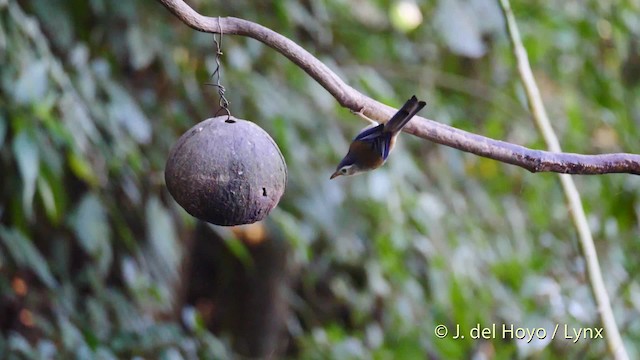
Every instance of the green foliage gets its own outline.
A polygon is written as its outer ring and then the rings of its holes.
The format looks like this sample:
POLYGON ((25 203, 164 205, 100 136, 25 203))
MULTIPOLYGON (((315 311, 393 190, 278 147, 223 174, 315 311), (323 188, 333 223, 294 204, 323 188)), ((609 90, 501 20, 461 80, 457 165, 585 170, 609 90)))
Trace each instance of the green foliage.
MULTIPOLYGON (((182 132, 215 112, 216 90, 203 85, 216 67, 212 35, 199 34, 181 23, 155 1, 0 1, 0 352, 12 358, 233 358, 232 342, 226 331, 211 333, 194 307, 180 303, 179 287, 190 280, 182 272, 195 222, 174 203, 164 189, 163 172, 167 152, 182 132)), ((223 81, 234 116, 256 122, 273 136, 289 164, 289 180, 285 196, 266 224, 290 246, 291 286, 288 292, 287 336, 291 342, 283 356, 308 359, 339 358, 409 359, 429 357, 444 358, 601 358, 607 352, 604 340, 526 342, 498 337, 483 340, 438 338, 433 333, 438 324, 464 329, 509 324, 519 327, 600 327, 564 199, 555 175, 538 174, 404 136, 385 167, 369 174, 329 182, 328 177, 362 124, 301 70, 273 50, 245 37, 223 36, 223 81)), ((199 12, 212 16, 233 16, 255 21, 286 35, 326 63, 352 86, 395 107, 414 94, 428 102, 421 115, 474 132, 537 149, 542 143, 531 123, 497 8, 490 0, 444 0, 418 4, 425 21, 415 30, 395 29, 389 17, 393 5, 386 1, 235 1, 190 2, 199 12)), ((588 2, 515 2, 514 9, 541 91, 565 151, 584 153, 639 152, 639 73, 621 73, 640 60, 630 46, 640 35, 637 1, 620 1, 615 4, 588 2)), ((640 355, 640 319, 636 317, 640 287, 634 275, 637 271, 639 179, 628 174, 577 179, 597 244, 603 273, 630 357, 640 355)), ((250 251, 233 233, 222 232, 227 248, 248 270, 255 267, 250 251)))
POLYGON ((38 276, 39 280, 51 288, 55 287, 55 282, 47 263, 37 248, 32 244, 31 240, 18 231, 13 229, 5 229, 3 226, 0 230, 0 236, 10 256, 17 265, 30 269, 38 276))

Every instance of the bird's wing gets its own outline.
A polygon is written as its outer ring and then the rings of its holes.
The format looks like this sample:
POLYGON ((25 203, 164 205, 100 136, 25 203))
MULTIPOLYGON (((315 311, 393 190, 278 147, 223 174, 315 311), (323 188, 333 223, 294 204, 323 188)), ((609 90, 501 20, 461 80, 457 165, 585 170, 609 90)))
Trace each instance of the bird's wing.
POLYGON ((355 142, 355 140, 366 141, 370 141, 381 135, 384 129, 384 124, 379 124, 379 125, 368 128, 366 128, 359 133, 354 139, 355 142))
POLYGON ((354 140, 354 142, 358 142, 366 144, 372 148, 376 154, 384 160, 386 160, 388 156, 391 149, 391 142, 392 134, 384 131, 384 124, 381 124, 374 127, 367 129, 363 130, 360 134, 358 134, 354 140))
POLYGON ((390 152, 391 148, 391 144, 392 134, 385 132, 373 140, 373 148, 379 153, 383 160, 386 160, 390 152))

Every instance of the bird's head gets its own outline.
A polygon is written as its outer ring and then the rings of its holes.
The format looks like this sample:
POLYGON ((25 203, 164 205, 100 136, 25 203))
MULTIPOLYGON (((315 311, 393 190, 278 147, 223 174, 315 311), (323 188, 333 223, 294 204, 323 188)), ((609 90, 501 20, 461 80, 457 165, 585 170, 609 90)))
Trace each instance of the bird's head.
POLYGON ((337 167, 335 172, 331 175, 330 179, 333 179, 339 176, 347 176, 354 175, 362 171, 356 162, 351 153, 348 153, 342 160, 337 167))

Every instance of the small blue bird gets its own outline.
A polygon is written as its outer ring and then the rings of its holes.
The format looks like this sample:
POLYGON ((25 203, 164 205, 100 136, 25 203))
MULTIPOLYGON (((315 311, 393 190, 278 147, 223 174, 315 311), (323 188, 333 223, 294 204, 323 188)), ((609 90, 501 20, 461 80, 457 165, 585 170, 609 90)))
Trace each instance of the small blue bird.
POLYGON ((330 179, 340 176, 347 176, 356 174, 362 172, 375 169, 383 165, 395 144, 396 139, 402 129, 411 119, 415 115, 427 104, 423 101, 419 101, 414 94, 390 120, 383 124, 379 124, 371 120, 373 124, 365 128, 355 137, 350 146, 347 154, 338 165, 335 172, 331 175, 330 179))

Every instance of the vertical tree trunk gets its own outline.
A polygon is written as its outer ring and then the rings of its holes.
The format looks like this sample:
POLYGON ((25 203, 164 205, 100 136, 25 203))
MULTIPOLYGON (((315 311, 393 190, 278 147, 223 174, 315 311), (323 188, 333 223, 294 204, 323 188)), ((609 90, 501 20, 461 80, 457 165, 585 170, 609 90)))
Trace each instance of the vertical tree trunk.
POLYGON ((236 234, 247 246, 250 260, 244 262, 231 252, 222 239, 205 225, 201 223, 197 228, 193 245, 190 268, 186 275, 188 283, 186 301, 196 307, 200 312, 210 330, 218 334, 227 333, 232 335, 234 351, 244 356, 266 358, 274 358, 283 351, 286 337, 285 326, 287 311, 285 293, 288 282, 286 261, 287 247, 285 242, 267 235, 258 241, 244 239, 242 231, 236 234))

